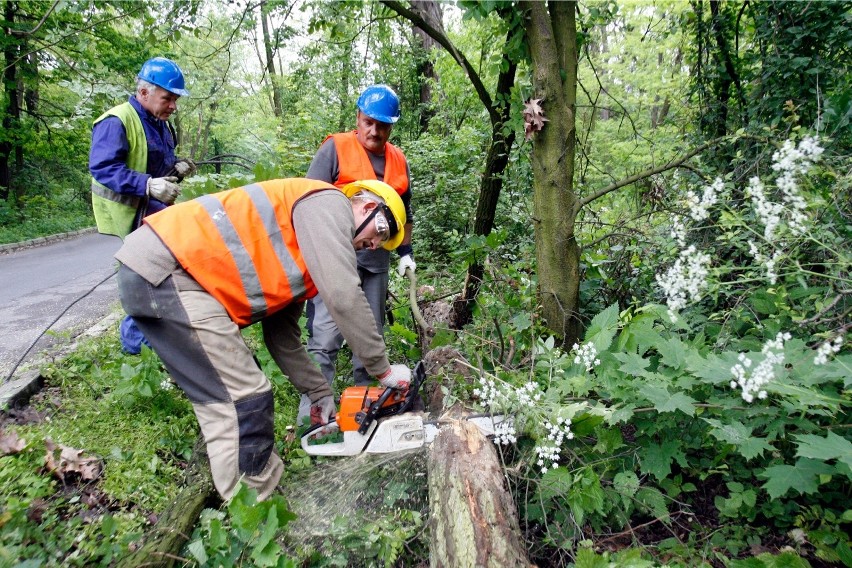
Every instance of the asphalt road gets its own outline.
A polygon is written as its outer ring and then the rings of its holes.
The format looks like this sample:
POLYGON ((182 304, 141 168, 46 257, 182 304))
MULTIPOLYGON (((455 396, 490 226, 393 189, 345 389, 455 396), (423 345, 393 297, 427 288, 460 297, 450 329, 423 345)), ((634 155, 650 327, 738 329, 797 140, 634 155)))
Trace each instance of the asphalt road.
POLYGON ((112 312, 120 310, 115 277, 108 278, 118 265, 112 256, 122 244, 119 238, 90 232, 39 246, 16 249, 0 255, 0 383, 4 382, 23 354, 38 340, 19 368, 23 368, 38 357, 67 343, 112 312), (39 337, 48 328, 53 332, 39 337), (67 307, 67 312, 54 322, 67 307))

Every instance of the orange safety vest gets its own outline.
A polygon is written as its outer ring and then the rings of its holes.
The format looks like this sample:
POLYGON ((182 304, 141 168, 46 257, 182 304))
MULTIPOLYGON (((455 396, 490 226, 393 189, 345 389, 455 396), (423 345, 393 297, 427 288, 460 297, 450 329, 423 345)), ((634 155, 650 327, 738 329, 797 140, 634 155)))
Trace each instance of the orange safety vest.
POLYGON ((293 302, 313 297, 318 293, 311 278, 298 245, 292 222, 292 210, 299 200, 314 192, 332 188, 327 182, 299 178, 271 180, 200 197, 187 202, 177 204, 148 217, 144 220, 156 233, 182 266, 201 286, 224 306, 233 321, 240 326, 246 326, 278 311, 293 302))
MULTIPOLYGON (((333 137, 338 158, 339 170, 338 180, 333 184, 339 188, 351 182, 369 179, 374 180, 378 179, 365 149, 357 139, 355 131, 330 135, 327 139, 333 137)), ((394 188, 399 195, 403 195, 408 189, 407 163, 403 152, 391 144, 386 142, 385 149, 385 168, 383 181, 394 188)))

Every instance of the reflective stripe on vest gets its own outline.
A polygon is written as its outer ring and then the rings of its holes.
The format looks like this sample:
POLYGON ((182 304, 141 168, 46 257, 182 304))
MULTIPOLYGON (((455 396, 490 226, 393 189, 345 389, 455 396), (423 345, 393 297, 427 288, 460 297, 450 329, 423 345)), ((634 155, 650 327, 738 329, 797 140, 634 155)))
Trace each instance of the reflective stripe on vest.
POLYGON ((187 272, 225 307, 234 322, 242 326, 248 325, 276 312, 290 303, 315 296, 317 292, 302 258, 292 225, 292 209, 299 200, 310 193, 330 187, 327 183, 315 180, 290 179, 262 182, 198 198, 188 202, 175 205, 145 219, 187 272))
POLYGON ((91 190, 94 195, 122 205, 136 209, 141 201, 141 197, 135 195, 118 193, 111 190, 94 180, 92 180, 91 190))
MULTIPOLYGON (((341 188, 350 182, 368 179, 378 180, 366 150, 357 139, 356 132, 339 133, 328 137, 334 139, 335 149, 337 154, 339 171, 338 178, 334 183, 336 187, 341 188)), ((400 196, 408 190, 409 182, 407 174, 406 160, 402 151, 391 144, 385 143, 385 169, 382 181, 393 187, 400 196)))

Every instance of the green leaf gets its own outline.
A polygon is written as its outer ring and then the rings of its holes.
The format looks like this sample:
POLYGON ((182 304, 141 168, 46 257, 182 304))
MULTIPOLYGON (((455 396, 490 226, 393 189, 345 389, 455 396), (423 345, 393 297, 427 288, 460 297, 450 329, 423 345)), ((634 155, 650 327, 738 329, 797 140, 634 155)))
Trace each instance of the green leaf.
POLYGON ((645 370, 649 365, 650 361, 635 353, 614 353, 613 356, 624 364, 618 370, 628 375, 635 376, 640 376, 644 374, 645 370))
POLYGON ((652 403, 657 411, 663 413, 679 410, 691 417, 694 415, 694 406, 695 400, 680 392, 671 395, 666 388, 657 385, 645 384, 638 391, 652 403))
POLYGON ((710 384, 726 384, 730 382, 732 377, 731 369, 737 362, 738 353, 725 352, 719 356, 711 354, 706 359, 696 352, 689 352, 686 357, 686 362, 687 370, 692 374, 710 384))
POLYGON ((784 495, 791 489, 800 494, 808 494, 816 492, 820 475, 833 473, 834 469, 822 462, 808 459, 798 459, 795 466, 785 464, 768 467, 757 475, 767 480, 763 487, 774 500, 784 495))
POLYGON ((599 352, 607 350, 610 346, 617 330, 619 318, 619 311, 617 303, 610 306, 595 316, 590 323, 584 338, 584 343, 593 342, 599 352))
POLYGON ((608 568, 611 564, 606 557, 597 554, 592 550, 588 548, 579 548, 577 551, 574 564, 575 568, 608 568))
POLYGON ((769 315, 777 312, 776 299, 774 295, 770 294, 763 290, 760 290, 753 293, 748 299, 749 302, 757 313, 769 315))
POLYGON ((751 558, 738 560, 733 560, 729 563, 730 568, 811 568, 810 562, 800 557, 797 553, 785 552, 778 555, 773 555, 769 553, 764 553, 751 558))
POLYGON ((639 455, 641 462, 641 471, 652 474, 659 480, 665 479, 671 472, 671 464, 674 459, 682 464, 686 463, 686 458, 681 448, 681 444, 679 440, 668 440, 660 445, 651 443, 646 447, 641 449, 639 455))
POLYGON ((679 338, 670 338, 657 345, 657 349, 661 356, 663 363, 672 368, 678 370, 682 368, 686 361, 686 346, 679 338))
POLYGON ((666 504, 666 499, 661 492, 653 488, 643 487, 636 494, 636 500, 642 505, 644 509, 648 511, 655 517, 661 520, 667 520, 669 515, 666 504))
POLYGON ((795 436, 799 442, 796 453, 796 457, 811 458, 825 461, 827 460, 836 459, 852 467, 852 442, 829 431, 825 438, 815 435, 799 435, 795 436))
POLYGON ((188 545, 187 549, 193 557, 199 564, 204 565, 208 560, 208 556, 205 549, 203 541, 199 539, 194 541, 188 545))
POLYGON ((275 508, 270 508, 265 521, 261 535, 257 539, 254 544, 251 556, 256 566, 267 567, 275 566, 280 555, 281 550, 275 538, 279 524, 277 514, 275 508))
POLYGON ((567 494, 571 487, 573 478, 570 472, 560 466, 559 468, 549 470, 542 478, 539 487, 539 492, 542 500, 549 501, 555 497, 567 494))
POLYGON ((613 486, 620 496, 623 504, 626 506, 630 504, 634 497, 640 486, 640 481, 634 472, 630 471, 621 471, 613 477, 613 486))
POLYGON ((752 434, 753 429, 737 421, 726 424, 714 419, 703 419, 713 427, 709 433, 719 440, 733 445, 737 447, 741 455, 747 459, 751 459, 773 449, 771 445, 764 439, 754 437, 752 434))

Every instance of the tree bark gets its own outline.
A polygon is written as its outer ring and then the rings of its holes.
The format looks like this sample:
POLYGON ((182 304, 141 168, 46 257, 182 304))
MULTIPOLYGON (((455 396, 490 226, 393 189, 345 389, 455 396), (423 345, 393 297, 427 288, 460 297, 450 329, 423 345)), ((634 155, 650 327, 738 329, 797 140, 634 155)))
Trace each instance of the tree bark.
POLYGON ((541 99, 541 105, 548 120, 534 138, 531 161, 534 181, 534 222, 540 300, 542 307, 542 316, 549 330, 559 338, 562 345, 570 345, 580 338, 582 326, 578 316, 580 271, 579 262, 580 254, 575 235, 575 223, 579 205, 573 184, 576 138, 575 133, 575 119, 577 71, 576 1, 568 2, 529 2, 526 30, 532 62, 534 98, 541 99))
POLYGON ((493 443, 486 439, 475 425, 463 420, 454 420, 443 427, 432 443, 428 459, 429 499, 431 512, 430 567, 437 568, 493 567, 502 568, 530 566, 523 543, 514 502, 508 490, 493 443))
POLYGON ((273 105, 273 111, 275 116, 280 119, 283 114, 282 99, 280 89, 279 80, 274 67, 274 59, 273 42, 269 32, 268 19, 268 14, 266 6, 266 1, 262 1, 260 7, 260 17, 264 47, 266 60, 265 67, 272 89, 273 105))
MULTIPOLYGON (((432 50, 438 43, 425 31, 415 25, 413 28, 413 32, 418 41, 423 52, 418 64, 418 79, 420 83, 420 133, 426 132, 429 127, 429 122, 435 113, 432 107, 432 83, 438 81, 432 58, 432 50)), ((442 5, 434 0, 423 0, 411 3, 411 9, 433 25, 436 29, 442 29, 442 5)))
POLYGON ((144 546, 118 562, 117 568, 150 567, 171 568, 179 558, 180 550, 190 537, 201 512, 214 498, 218 498, 215 492, 209 467, 209 461, 204 441, 200 436, 195 445, 192 458, 186 473, 186 481, 176 499, 159 518, 155 526, 146 536, 144 546))

